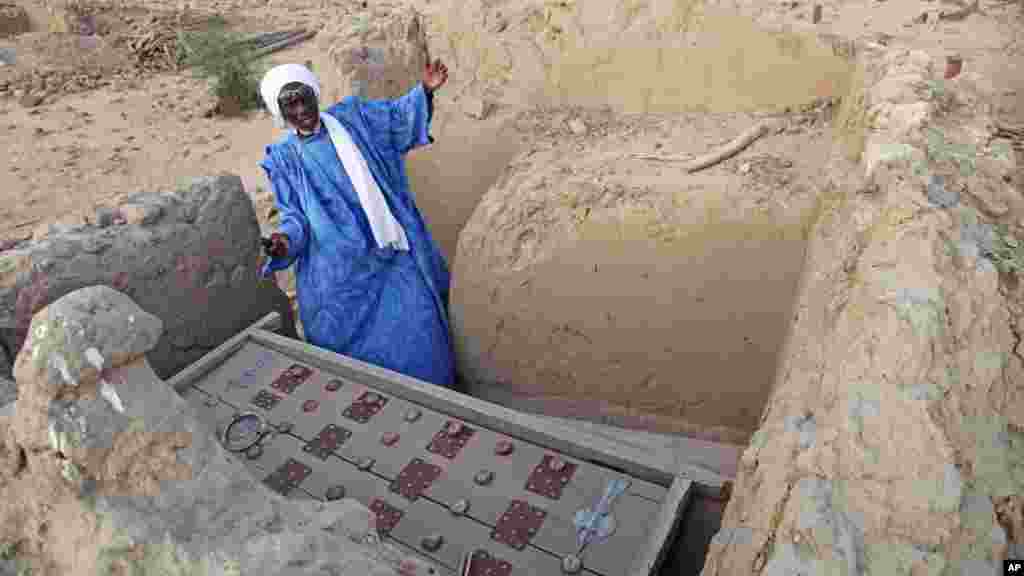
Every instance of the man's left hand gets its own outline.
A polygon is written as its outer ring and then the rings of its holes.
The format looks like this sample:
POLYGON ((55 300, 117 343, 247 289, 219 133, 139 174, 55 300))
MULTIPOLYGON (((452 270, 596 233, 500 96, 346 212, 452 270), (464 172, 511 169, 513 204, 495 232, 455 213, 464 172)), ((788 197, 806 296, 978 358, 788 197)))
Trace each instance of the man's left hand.
POLYGON ((423 79, 424 86, 428 91, 433 92, 445 84, 448 78, 448 69, 438 58, 432 62, 428 62, 425 67, 423 79))

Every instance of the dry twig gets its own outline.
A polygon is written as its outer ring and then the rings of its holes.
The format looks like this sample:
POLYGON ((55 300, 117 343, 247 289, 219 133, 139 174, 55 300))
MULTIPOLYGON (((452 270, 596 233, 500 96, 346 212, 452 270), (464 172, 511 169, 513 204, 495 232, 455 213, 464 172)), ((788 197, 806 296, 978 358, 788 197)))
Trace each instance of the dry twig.
POLYGON ((709 153, 694 158, 690 157, 644 155, 634 155, 634 158, 647 160, 668 162, 681 161, 688 162, 684 169, 689 173, 693 173, 715 165, 734 156, 771 131, 771 124, 767 122, 760 122, 744 132, 722 147, 709 153))

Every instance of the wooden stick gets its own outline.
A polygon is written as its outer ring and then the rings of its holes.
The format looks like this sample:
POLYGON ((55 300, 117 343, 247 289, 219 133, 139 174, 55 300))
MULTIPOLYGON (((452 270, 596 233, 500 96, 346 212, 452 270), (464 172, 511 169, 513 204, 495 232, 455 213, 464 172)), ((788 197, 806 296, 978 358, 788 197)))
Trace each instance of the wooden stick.
POLYGON ((972 4, 964 6, 959 10, 947 13, 945 12, 940 12, 937 18, 941 21, 962 21, 972 14, 976 12, 980 13, 980 0, 975 0, 972 4))
POLYGON ((39 223, 43 218, 34 218, 29 220, 23 221, 12 226, 11 230, 16 230, 22 228, 39 223))
POLYGON ((675 156, 633 155, 634 158, 647 160, 671 162, 680 161, 688 162, 684 169, 689 173, 693 173, 715 165, 737 154, 770 131, 769 122, 763 121, 744 132, 722 147, 710 153, 694 158, 690 156, 683 157, 675 156))
POLYGON ((724 146, 715 151, 699 157, 695 159, 683 168, 689 173, 693 173, 715 165, 725 160, 734 156, 749 146, 754 142, 769 132, 769 126, 767 122, 761 122, 746 131, 724 146))
POLYGON ((632 154, 631 157, 635 159, 662 162, 666 162, 689 161, 693 159, 693 155, 681 156, 663 156, 648 154, 632 154))

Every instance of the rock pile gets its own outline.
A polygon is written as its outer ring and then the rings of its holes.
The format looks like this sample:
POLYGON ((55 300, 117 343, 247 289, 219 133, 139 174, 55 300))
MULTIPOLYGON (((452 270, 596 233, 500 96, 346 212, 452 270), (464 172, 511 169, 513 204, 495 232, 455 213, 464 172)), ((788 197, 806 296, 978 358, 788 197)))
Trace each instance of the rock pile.
POLYGON ((129 73, 108 74, 98 70, 54 70, 37 70, 24 72, 12 79, 0 80, 0 97, 11 97, 17 99, 20 104, 29 108, 37 106, 56 94, 74 94, 112 85, 119 81, 127 81, 133 76, 129 73))
MULTIPOLYGON (((16 98, 24 106, 33 107, 64 94, 78 93, 135 81, 141 75, 179 70, 178 33, 198 30, 210 24, 212 17, 206 13, 170 11, 165 8, 140 15, 125 12, 116 8, 83 4, 75 9, 53 8, 50 20, 50 34, 37 35, 16 48, 35 60, 32 66, 15 66, 0 79, 0 97, 16 98)), ((0 32, 4 24, 0 14, 0 32)))

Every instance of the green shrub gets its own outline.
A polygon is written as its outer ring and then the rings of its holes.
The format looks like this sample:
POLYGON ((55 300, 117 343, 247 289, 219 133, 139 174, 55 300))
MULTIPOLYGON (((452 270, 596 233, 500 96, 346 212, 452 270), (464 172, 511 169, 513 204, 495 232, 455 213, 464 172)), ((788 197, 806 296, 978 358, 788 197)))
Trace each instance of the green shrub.
POLYGON ((197 76, 208 80, 211 84, 211 90, 217 101, 217 113, 227 116, 236 116, 259 107, 260 103, 258 89, 261 71, 252 49, 240 42, 241 36, 227 29, 221 21, 201 31, 178 34, 178 57, 181 64, 192 69, 197 76))

